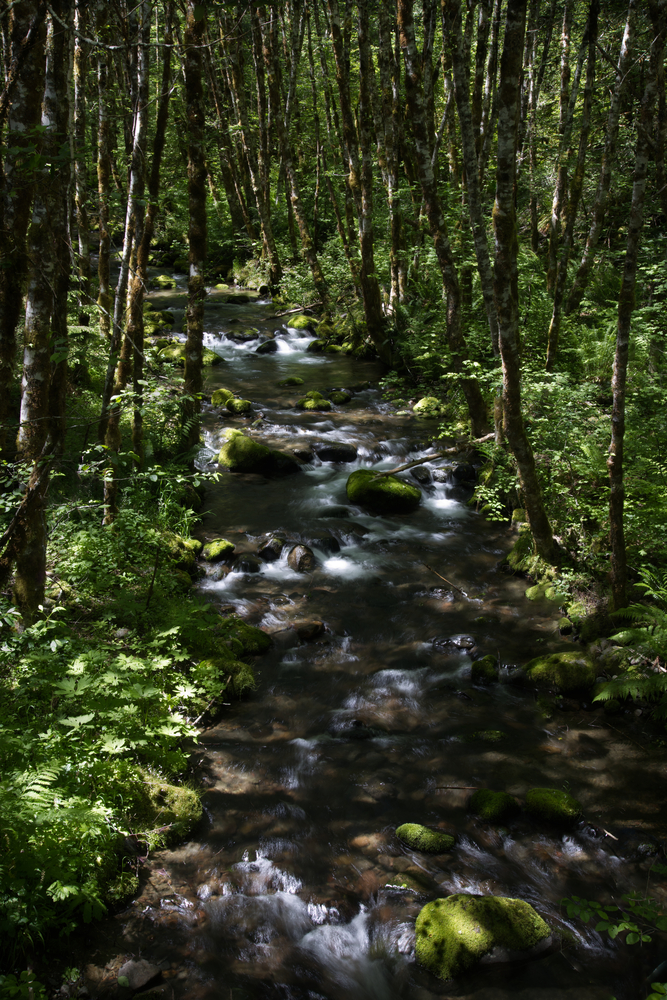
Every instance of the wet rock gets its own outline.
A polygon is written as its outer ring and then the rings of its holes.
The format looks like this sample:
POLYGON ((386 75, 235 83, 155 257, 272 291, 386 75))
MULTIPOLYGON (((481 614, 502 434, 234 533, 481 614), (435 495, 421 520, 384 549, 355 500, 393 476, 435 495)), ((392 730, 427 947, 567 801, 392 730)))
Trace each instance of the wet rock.
POLYGON ((420 399, 413 407, 413 413, 419 416, 427 418, 434 418, 438 416, 444 411, 440 400, 433 396, 427 396, 420 399))
POLYGON ((225 405, 227 410, 231 413, 237 415, 246 415, 252 413, 252 402, 248 400, 233 398, 228 400, 225 405))
POLYGON ((492 683, 498 679, 498 664, 496 658, 490 654, 473 661, 471 668, 471 676, 473 683, 492 683))
POLYGON ((347 497, 351 503, 367 508, 374 513, 383 514, 399 514, 412 512, 420 505, 421 489, 393 476, 383 476, 379 478, 369 469, 359 469, 348 478, 346 487, 347 497))
POLYGON ((450 482, 450 470, 445 468, 435 469, 432 474, 433 481, 440 483, 446 483, 450 482))
POLYGON ((324 462, 330 462, 338 464, 346 463, 355 461, 357 457, 357 448, 350 444, 343 442, 328 442, 321 444, 314 444, 314 450, 318 458, 324 462))
POLYGON ((518 801, 512 796, 505 792, 496 792, 489 789, 479 789, 472 795, 469 805, 470 811, 490 823, 500 823, 518 812, 520 807, 518 801))
POLYGON ((374 730, 369 727, 360 719, 342 719, 338 718, 333 720, 330 725, 328 730, 331 735, 337 737, 350 738, 356 740, 364 740, 374 738, 377 734, 374 730))
POLYGON ((558 620, 557 626, 560 634, 563 635, 568 635, 572 633, 573 629, 573 624, 567 617, 563 617, 558 620))
POLYGON ((349 402, 352 398, 351 394, 347 393, 343 391, 334 390, 329 393, 329 397, 330 401, 336 405, 343 405, 349 402))
POLYGON ((300 640, 307 642, 312 641, 324 633, 325 629, 324 623, 319 620, 312 620, 310 621, 298 622, 293 625, 300 640))
POLYGON ((449 487, 448 496, 449 498, 463 503, 468 503, 474 492, 474 488, 473 484, 460 484, 449 487))
POLYGON ((454 466, 451 472, 453 480, 458 483, 471 482, 475 482, 477 478, 477 473, 474 467, 468 463, 461 463, 454 466))
POLYGON ((554 587, 546 584, 537 584, 530 587, 525 591, 525 595, 528 600, 535 601, 544 600, 557 601, 561 600, 554 587))
POLYGON ((260 344, 255 350, 255 353, 262 355, 276 353, 278 350, 278 346, 275 340, 269 339, 260 344))
POLYGON ((246 329, 236 330, 226 333, 227 338, 232 340, 237 343, 246 343, 254 340, 259 337, 259 330, 255 328, 244 328, 246 329))
POLYGON ((542 688, 554 688, 563 693, 577 692, 591 688, 595 684, 596 674, 596 669, 591 658, 585 654, 575 651, 547 655, 534 658, 524 668, 526 677, 533 683, 542 688))
POLYGON ((298 400, 295 404, 295 408, 306 411, 327 412, 331 410, 333 404, 321 394, 316 391, 311 391, 304 397, 298 400))
POLYGON ((234 568, 240 572, 249 573, 259 573, 261 570, 261 564, 260 560, 251 555, 243 555, 238 557, 234 564, 234 568))
POLYGON ((581 814, 582 808, 578 800, 563 790, 546 788, 533 788, 527 792, 525 800, 525 808, 534 818, 561 826, 571 826, 581 814))
POLYGON ((293 329, 306 331, 315 334, 315 322, 312 318, 302 314, 287 317, 286 323, 288 327, 293 329))
POLYGON ((448 834, 433 830, 420 824, 406 823, 396 828, 396 836, 409 848, 426 853, 446 853, 454 846, 455 838, 448 834))
POLYGON ((430 470, 424 466, 417 466, 411 470, 412 477, 418 482, 423 485, 429 485, 433 480, 433 478, 430 470))
POLYGON ((324 531, 320 532, 314 532, 310 533, 306 540, 308 545, 320 549, 329 554, 334 554, 340 551, 340 544, 336 538, 328 532, 324 531))
POLYGON ((226 441, 221 449, 218 458, 220 464, 228 467, 232 472, 245 473, 256 473, 267 476, 280 476, 289 474, 299 471, 299 464, 294 458, 281 452, 272 450, 254 439, 245 435, 240 430, 228 430, 226 434, 226 441))
POLYGON ((315 339, 308 344, 306 348, 306 353, 321 353, 324 351, 326 344, 324 340, 315 339))
POLYGON ((225 539, 216 539, 204 545, 203 552, 203 557, 208 562, 218 562, 232 555, 234 551, 235 547, 233 543, 225 539))
POLYGON ((473 648, 476 644, 474 638, 468 635, 455 635, 450 637, 433 639, 433 644, 436 646, 450 646, 463 651, 467 651, 473 648))
POLYGON ((313 462, 314 454, 311 448, 307 446, 299 446, 291 449, 292 454, 298 459, 303 462, 308 463, 313 462))
POLYGON ((118 985, 137 991, 150 984, 160 976, 162 970, 156 965, 154 965, 145 960, 132 960, 127 962, 119 969, 118 976, 118 985))
POLYGON ((153 287, 165 290, 168 289, 174 289, 176 285, 174 280, 171 276, 162 274, 157 276, 152 279, 151 283, 153 287))
POLYGON ((291 569, 299 573, 311 572, 316 566, 316 561, 313 551, 307 546, 302 544, 298 544, 291 549, 288 556, 288 564, 291 569))
POLYGON ((234 398, 234 394, 231 390, 221 387, 213 391, 211 398, 211 404, 215 407, 225 407, 228 401, 234 398))
POLYGON ((445 898, 434 900, 422 908, 416 922, 416 955, 419 962, 435 975, 444 980, 457 976, 481 961, 506 961, 530 957, 546 949, 552 940, 549 926, 526 901, 504 897, 456 894, 445 898))
POLYGON ((332 505, 330 506, 324 507, 318 512, 317 516, 321 518, 348 518, 350 515, 348 508, 341 505, 332 505))
POLYGON ((272 562, 276 561, 280 558, 285 542, 284 538, 277 536, 271 536, 266 543, 264 543, 258 551, 258 556, 266 562, 272 562))
POLYGON ((279 381, 277 384, 282 387, 295 386, 299 386, 304 384, 304 379, 297 376, 291 376, 279 381))

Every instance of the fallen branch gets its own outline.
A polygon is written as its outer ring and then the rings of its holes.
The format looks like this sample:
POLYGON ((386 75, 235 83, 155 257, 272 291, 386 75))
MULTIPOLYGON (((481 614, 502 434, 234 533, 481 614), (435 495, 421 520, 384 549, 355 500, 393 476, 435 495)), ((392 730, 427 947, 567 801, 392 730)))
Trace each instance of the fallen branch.
POLYGON ((288 309, 280 312, 276 312, 267 318, 276 318, 300 312, 320 306, 324 303, 321 302, 318 302, 304 306, 301 306, 288 309))
POLYGON ((193 725, 198 725, 207 712, 214 703, 219 698, 223 695, 233 677, 230 675, 227 680, 224 686, 218 694, 213 696, 200 715, 194 721, 193 725))
POLYGON ((424 566, 454 590, 460 592, 464 597, 468 597, 467 596, 464 591, 461 590, 461 588, 457 587, 427 564, 423 563, 424 566))
POLYGON ((469 444, 483 443, 495 437, 493 432, 480 438, 474 439, 465 445, 458 445, 439 452, 411 462, 390 470, 375 473, 376 478, 393 475, 420 465, 432 461, 458 454, 469 444))

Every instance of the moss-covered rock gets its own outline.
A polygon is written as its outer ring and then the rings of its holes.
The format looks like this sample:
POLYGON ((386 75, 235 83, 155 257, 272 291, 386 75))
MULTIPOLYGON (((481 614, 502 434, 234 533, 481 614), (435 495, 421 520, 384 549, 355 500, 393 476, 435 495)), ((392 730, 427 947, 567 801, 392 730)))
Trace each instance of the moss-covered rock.
POLYGON ((537 657, 527 663, 524 669, 528 679, 539 687, 555 688, 564 693, 576 692, 590 688, 595 683, 596 669, 591 658, 582 652, 574 651, 551 654, 537 657))
POLYGON ((496 949, 510 960, 541 945, 546 946, 551 936, 548 925, 526 901, 504 897, 457 894, 432 901, 422 908, 416 920, 416 953, 418 961, 435 975, 444 980, 460 975, 496 949))
POLYGON ((303 314, 299 314, 297 315, 289 316, 285 321, 288 327, 294 329, 307 331, 314 334, 318 321, 303 314))
POLYGON ((290 376, 286 378, 281 380, 277 383, 279 387, 299 386, 304 384, 304 379, 297 376, 290 376))
POLYGON ((496 659, 493 655, 488 654, 472 662, 471 669, 471 676, 473 683, 492 683, 498 679, 498 663, 496 659))
POLYGON ((237 415, 246 415, 252 413, 252 402, 248 400, 235 398, 231 398, 226 401, 225 405, 227 410, 231 413, 237 415))
POLYGON ((295 407, 301 410, 308 411, 327 412, 331 410, 333 405, 330 400, 323 397, 318 394, 317 396, 307 396, 297 401, 295 407))
POLYGON ((188 573, 194 572, 196 559, 196 556, 201 549, 201 543, 194 539, 187 539, 174 533, 163 532, 162 541, 166 555, 173 563, 177 570, 184 571, 188 573))
POLYGON ((329 393, 329 400, 336 405, 343 405, 351 401, 352 396, 344 391, 339 391, 335 390, 329 393))
POLYGON ((495 730, 483 730, 474 732, 470 738, 472 740, 480 740, 487 743, 496 743, 504 740, 507 736, 506 732, 495 730))
POLYGON ((515 508, 512 512, 511 520, 513 525, 525 524, 527 520, 524 508, 515 508))
POLYGON ((411 512, 417 508, 421 499, 421 489, 394 476, 385 476, 377 477, 375 473, 367 469, 361 469, 352 473, 347 481, 346 490, 348 499, 351 503, 367 508, 373 512, 383 514, 399 514, 411 512))
MULTIPOLYGON (((167 362, 183 367, 185 364, 185 354, 186 346, 184 342, 176 341, 172 341, 165 347, 161 348, 158 355, 161 360, 167 362)), ((214 352, 204 347, 202 354, 202 362, 205 367, 213 367, 222 364, 222 358, 214 352)))
POLYGON ((163 274, 157 276, 152 279, 152 284, 156 287, 162 289, 172 289, 176 287, 174 279, 168 275, 163 274))
POLYGON ((241 643, 243 655, 253 655, 262 653, 268 650, 272 644, 272 639, 267 633, 256 627, 250 625, 235 615, 226 620, 221 628, 221 635, 237 640, 241 643))
POLYGON ((224 539, 216 539, 203 546, 203 556, 206 561, 213 562, 217 562, 229 557, 233 554, 235 547, 233 543, 223 538, 224 539))
POLYGON ((251 666, 237 659, 220 657, 211 657, 200 662, 192 671, 191 680, 199 693, 199 708, 204 709, 213 698, 217 698, 222 695, 231 681, 235 695, 239 697, 246 692, 256 689, 256 680, 251 666))
POLYGON ((202 818, 202 806, 199 798, 194 790, 182 785, 176 785, 146 769, 122 762, 116 770, 109 790, 121 804, 120 812, 127 825, 152 849, 164 845, 172 844, 185 838, 202 818))
POLYGON ((329 343, 324 347, 324 352, 329 354, 340 353, 344 353, 344 349, 342 345, 338 345, 329 343))
POLYGON ((453 847, 455 840, 453 836, 429 828, 419 824, 406 823, 396 828, 396 835, 409 848, 426 853, 446 853, 453 847))
POLYGON ((469 805, 471 811, 490 823, 498 823, 502 822, 519 811, 519 803, 514 797, 505 792, 496 792, 489 789, 478 789, 471 798, 469 805))
POLYGON ((413 413, 420 417, 434 418, 440 415, 443 411, 443 407, 440 401, 436 397, 428 396, 420 399, 413 407, 413 413))
POLYGON ((213 406, 220 407, 224 407, 228 401, 234 398, 234 393, 230 390, 221 386, 219 389, 214 390, 211 396, 211 402, 213 406))
POLYGON ((581 803, 572 796, 563 790, 547 788, 533 788, 527 792, 525 800, 525 808, 534 818, 558 825, 570 825, 578 818, 582 811, 581 803))
POLYGON ((306 348, 306 353, 322 353, 326 346, 325 340, 315 339, 308 344, 306 348))
POLYGON ((240 430, 227 430, 226 439, 217 458, 220 464, 228 467, 232 472, 245 473, 256 473, 267 476, 279 476, 293 473, 299 471, 300 466, 294 458, 286 454, 271 449, 252 438, 245 435, 240 430))

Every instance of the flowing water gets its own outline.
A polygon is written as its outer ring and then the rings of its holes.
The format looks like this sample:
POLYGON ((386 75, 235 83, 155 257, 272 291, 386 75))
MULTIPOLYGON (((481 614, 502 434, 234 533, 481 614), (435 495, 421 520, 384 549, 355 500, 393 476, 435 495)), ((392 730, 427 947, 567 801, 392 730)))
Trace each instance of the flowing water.
MULTIPOLYGON (((473 488, 454 480, 446 460, 426 465, 433 477, 415 514, 378 518, 346 504, 345 480, 357 468, 389 469, 429 453, 434 424, 396 413, 378 392, 379 364, 304 351, 312 336, 281 327, 274 355, 256 355, 257 340, 239 344, 225 335, 249 326, 272 332, 280 327, 270 304, 220 305, 212 297, 206 311, 206 344, 224 359, 208 377, 207 390, 225 385, 255 404, 251 421, 207 410, 202 468, 214 464, 224 428, 262 421, 252 432, 269 445, 294 450, 306 460, 299 474, 277 479, 223 472, 207 492, 200 537, 225 536, 247 557, 225 576, 215 569, 199 584, 208 601, 236 612, 275 635, 273 649, 254 664, 259 687, 248 699, 225 706, 219 721, 202 735, 197 776, 204 786, 205 821, 190 842, 154 857, 145 868, 142 894, 130 909, 107 922, 94 959, 111 972, 121 959, 139 956, 162 965, 165 996, 208 998, 311 998, 373 1000, 468 995, 491 985, 503 988, 502 997, 540 989, 604 985, 620 1000, 644 997, 643 979, 664 956, 654 946, 632 949, 568 917, 559 902, 566 894, 605 900, 645 886, 665 829, 665 808, 659 792, 666 756, 648 745, 654 735, 631 714, 610 718, 590 703, 563 699, 549 712, 516 677, 515 667, 543 651, 573 648, 557 632, 555 605, 525 600, 526 582, 503 573, 498 565, 515 537, 508 526, 488 523, 465 504, 473 488), (425 901, 455 892, 515 895, 531 902, 558 933, 551 951, 533 962, 486 966, 456 982, 440 983, 414 961, 414 920, 425 901), (520 817, 503 827, 491 827, 468 814, 468 797, 480 785, 522 796, 534 785, 568 789, 583 803, 585 820, 565 835, 520 817), (395 837, 395 827, 404 822, 425 823, 457 837, 452 853, 433 857, 408 850, 395 837), (330 413, 299 413, 292 405, 308 389, 356 388, 352 401, 330 413), (471 683, 470 659, 490 652, 502 663, 500 682, 484 689, 471 683), (343 465, 320 460, 311 453, 324 442, 353 444, 358 458, 343 465), (318 561, 306 575, 289 569, 285 554, 296 541, 312 546, 318 561), (253 561, 252 556, 271 533, 288 543, 274 562, 253 561), (293 374, 305 379, 303 387, 281 388, 276 383, 293 374)), ((651 894, 661 898, 660 877, 651 876, 651 894)))

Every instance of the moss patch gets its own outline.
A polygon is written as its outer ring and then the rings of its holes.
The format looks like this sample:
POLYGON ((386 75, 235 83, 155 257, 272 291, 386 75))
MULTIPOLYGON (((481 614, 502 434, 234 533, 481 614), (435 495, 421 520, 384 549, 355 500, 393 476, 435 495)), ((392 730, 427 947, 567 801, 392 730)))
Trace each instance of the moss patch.
POLYGON ((203 549, 203 555, 206 560, 212 562, 220 561, 233 554, 235 547, 233 543, 225 539, 216 539, 206 544, 203 549))
POLYGON ((574 692, 587 689, 594 685, 596 677, 596 669, 591 658, 584 654, 576 651, 557 653, 535 658, 525 665, 525 672, 530 681, 541 687, 555 688, 565 693, 574 692))
POLYGON ((378 478, 371 470, 361 469, 351 474, 347 481, 346 489, 348 500, 352 503, 367 508, 376 513, 385 514, 398 514, 411 512, 419 506, 422 490, 394 476, 385 476, 378 478))
POLYGON ((527 811, 535 818, 560 825, 571 825, 582 812, 581 804, 573 796, 562 790, 546 788, 532 788, 526 795, 525 804, 527 811))
POLYGON ((233 637, 242 644, 244 654, 249 655, 263 653, 271 647, 272 643, 271 637, 260 629, 253 626, 234 616, 224 622, 220 630, 221 635, 233 637))
POLYGON ((213 406, 220 407, 225 407, 228 401, 234 398, 234 394, 231 390, 221 387, 213 391, 211 398, 211 402, 213 406))
POLYGON ((318 392, 312 390, 304 397, 296 402, 295 407, 298 409, 308 411, 319 411, 326 412, 332 409, 332 403, 318 392))
POLYGON ((490 654, 472 662, 471 669, 471 675, 473 683, 492 683, 498 679, 498 664, 496 658, 490 654))
POLYGON ((470 810, 488 822, 501 822, 519 811, 519 803, 514 797, 505 792, 497 792, 487 789, 480 789, 472 795, 469 805, 470 810))
POLYGON ((329 395, 329 400, 336 405, 343 405, 349 402, 352 397, 348 393, 341 391, 332 391, 329 395))
POLYGON ((277 384, 282 387, 295 386, 303 385, 305 380, 297 376, 291 376, 279 381, 277 384))
POLYGON ((174 843, 185 838, 202 818, 202 807, 198 796, 194 790, 182 785, 176 785, 146 769, 123 761, 116 770, 108 790, 122 804, 120 814, 128 829, 146 843, 149 849, 174 843))
POLYGON ((232 398, 227 400, 225 406, 228 411, 236 415, 246 415, 252 413, 252 405, 251 401, 242 399, 232 398))
POLYGON ((286 323, 289 328, 314 332, 314 328, 317 323, 317 320, 302 314, 298 315, 292 316, 286 319, 286 323))
POLYGON ((418 961, 435 975, 444 980, 457 976, 475 964, 496 947, 515 952, 526 952, 550 936, 549 926, 526 901, 502 897, 456 894, 427 904, 419 913, 416 923, 416 953, 418 961))
POLYGON ((427 853, 445 853, 451 849, 455 841, 453 836, 433 830, 419 824, 407 823, 400 826, 396 829, 396 836, 410 848, 427 853))
POLYGON ((268 476, 279 476, 293 473, 298 471, 300 467, 298 462, 292 457, 269 448, 238 430, 231 430, 226 432, 226 441, 221 450, 218 457, 218 462, 228 467, 232 472, 243 473, 255 473, 268 476))
POLYGON ((442 414, 443 407, 440 401, 436 397, 428 396, 419 400, 413 407, 413 413, 420 417, 434 418, 442 414))

